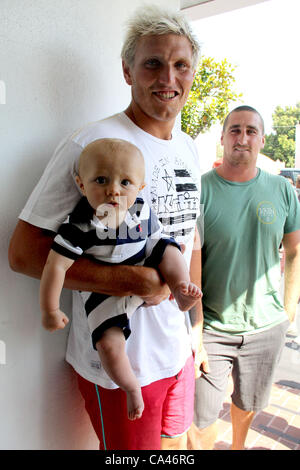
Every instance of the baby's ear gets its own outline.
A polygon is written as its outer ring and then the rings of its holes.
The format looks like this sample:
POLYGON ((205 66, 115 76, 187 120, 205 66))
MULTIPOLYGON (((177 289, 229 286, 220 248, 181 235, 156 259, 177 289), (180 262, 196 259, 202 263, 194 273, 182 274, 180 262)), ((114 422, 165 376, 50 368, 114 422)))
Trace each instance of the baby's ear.
POLYGON ((83 195, 85 195, 85 192, 84 185, 80 177, 79 176, 78 174, 75 178, 77 184, 79 188, 83 195))

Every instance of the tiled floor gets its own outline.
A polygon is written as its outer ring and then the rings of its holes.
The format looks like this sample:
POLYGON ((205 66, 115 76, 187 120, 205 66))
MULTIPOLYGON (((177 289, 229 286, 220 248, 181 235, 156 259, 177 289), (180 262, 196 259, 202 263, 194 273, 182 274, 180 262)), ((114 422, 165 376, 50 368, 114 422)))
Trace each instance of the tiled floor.
MULTIPOLYGON (((281 385, 279 381, 273 385, 269 406, 261 412, 256 415, 253 421, 246 440, 246 450, 300 450, 300 389, 292 384, 281 385)), ((215 450, 230 450, 231 442, 230 397, 232 389, 232 384, 230 383, 226 399, 219 420, 219 433, 218 440, 215 446, 215 450)))

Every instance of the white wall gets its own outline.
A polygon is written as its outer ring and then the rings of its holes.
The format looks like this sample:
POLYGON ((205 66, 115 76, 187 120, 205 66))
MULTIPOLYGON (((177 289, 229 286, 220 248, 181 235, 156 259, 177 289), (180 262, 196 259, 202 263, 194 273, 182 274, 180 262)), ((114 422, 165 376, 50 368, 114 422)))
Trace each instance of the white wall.
POLYGON ((217 123, 211 127, 208 131, 202 134, 199 134, 195 140, 195 143, 197 147, 200 159, 200 165, 201 175, 212 169, 213 164, 216 160, 217 150, 217 144, 220 143, 222 126, 217 123))
MULTIPOLYGON (((1 139, 0 266, 0 449, 97 449, 97 440, 85 412, 82 399, 77 390, 75 375, 64 359, 68 329, 51 334, 41 329, 38 302, 38 281, 12 272, 9 268, 7 258, 8 244, 20 211, 59 141, 66 135, 87 122, 101 118, 125 108, 129 102, 130 92, 122 77, 120 55, 125 20, 138 5, 145 2, 136 0, 1 0, 0 38, 0 133, 1 139)), ((179 0, 158 0, 151 3, 179 8, 179 0)), ((70 307, 70 292, 64 291, 63 306, 67 311, 70 307)))

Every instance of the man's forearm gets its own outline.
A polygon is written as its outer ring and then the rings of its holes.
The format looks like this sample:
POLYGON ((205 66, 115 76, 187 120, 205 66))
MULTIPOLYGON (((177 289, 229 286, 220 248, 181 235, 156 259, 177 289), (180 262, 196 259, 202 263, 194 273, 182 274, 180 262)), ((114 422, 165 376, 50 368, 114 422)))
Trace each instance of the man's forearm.
POLYGON ((284 290, 284 304, 285 310, 288 316, 290 321, 293 321, 295 317, 297 306, 300 296, 300 248, 299 253, 294 257, 290 257, 286 256, 285 261, 285 266, 284 271, 285 275, 284 290))
POLYGON ((137 295, 144 298, 153 295, 155 290, 162 286, 162 282, 158 273, 155 269, 139 266, 133 266, 123 265, 113 266, 102 264, 86 258, 81 258, 74 263, 67 273, 65 281, 64 287, 74 290, 78 290, 94 292, 100 292, 107 295, 122 296, 137 295))
POLYGON ((195 377, 198 378, 203 372, 208 373, 210 370, 209 365, 208 358, 203 342, 203 312, 202 301, 200 300, 190 311, 190 318, 192 326, 192 347, 194 352, 195 358, 195 377))
POLYGON ((201 299, 189 312, 190 321, 191 321, 193 339, 193 343, 197 343, 198 347, 202 347, 202 343, 203 321, 203 312, 201 299))
MULTIPOLYGON (((155 269, 139 266, 133 266, 121 265, 116 266, 104 265, 90 259, 83 258, 76 261, 67 272, 64 285, 68 289, 103 293, 109 295, 123 296, 130 295, 138 295, 144 298, 160 292, 164 283, 155 269)), ((10 242, 9 251, 9 261, 11 268, 15 271, 35 278, 40 279, 53 240, 53 236, 47 234, 41 229, 25 222, 19 221, 10 242)))
MULTIPOLYGON (((197 228, 195 230, 194 242, 190 266, 190 278, 192 282, 201 288, 201 248, 200 237, 197 228)), ((200 300, 190 311, 190 318, 193 331, 193 338, 202 342, 203 316, 202 303, 200 300)))
POLYGON ((199 287, 201 288, 201 273, 202 269, 201 264, 201 248, 200 237, 197 229, 196 227, 195 234, 193 248, 190 265, 190 277, 191 281, 199 287))
POLYGON ((284 271, 285 275, 284 290, 284 307, 290 321, 293 321, 295 316, 300 294, 300 231, 299 231, 284 235, 283 243, 285 251, 285 264, 284 271))
MULTIPOLYGON (((209 366, 207 354, 203 345, 203 328, 204 320, 202 300, 200 299, 194 307, 189 312, 192 329, 192 345, 195 356, 195 377, 198 378, 202 372, 209 372, 209 366)), ((201 256, 201 243, 199 234, 196 227, 194 243, 190 267, 190 275, 191 281, 201 288, 201 277, 202 273, 201 256)))

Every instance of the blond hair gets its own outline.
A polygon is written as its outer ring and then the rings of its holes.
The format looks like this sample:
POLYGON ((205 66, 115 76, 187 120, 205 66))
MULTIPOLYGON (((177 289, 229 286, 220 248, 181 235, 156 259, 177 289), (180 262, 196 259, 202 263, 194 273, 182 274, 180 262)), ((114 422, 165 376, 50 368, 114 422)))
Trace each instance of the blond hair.
POLYGON ((200 45, 189 24, 185 17, 180 12, 163 9, 157 6, 142 6, 136 11, 133 17, 131 17, 127 23, 127 31, 121 53, 121 57, 127 65, 132 66, 134 63, 136 48, 139 39, 144 36, 154 35, 152 36, 161 35, 174 34, 186 37, 191 42, 193 61, 193 68, 196 69, 200 55, 200 45))

